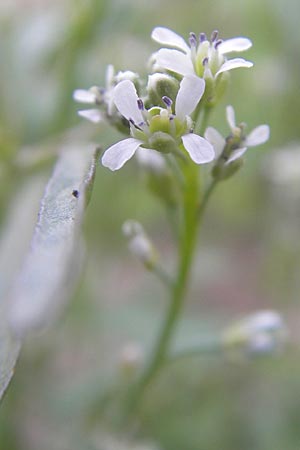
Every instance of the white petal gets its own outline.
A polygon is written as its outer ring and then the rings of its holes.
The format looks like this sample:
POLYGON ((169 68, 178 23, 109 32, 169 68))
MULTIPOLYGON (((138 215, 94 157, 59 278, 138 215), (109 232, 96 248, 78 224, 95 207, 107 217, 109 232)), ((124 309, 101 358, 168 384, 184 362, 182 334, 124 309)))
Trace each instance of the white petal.
POLYGON ((227 122, 231 130, 235 129, 236 127, 235 111, 231 105, 228 105, 226 108, 226 116, 227 122))
POLYGON ((73 99, 78 102, 83 103, 91 104, 95 104, 97 99, 95 94, 88 90, 78 89, 73 92, 73 99))
POLYGON ((244 51, 248 49, 252 46, 252 43, 250 39, 242 37, 236 37, 238 38, 234 38, 223 41, 218 47, 218 51, 222 54, 227 54, 225 53, 244 51))
POLYGON ((134 154, 139 146, 144 142, 133 138, 128 138, 117 143, 107 149, 102 158, 102 164, 106 167, 113 171, 120 169, 134 154))
POLYGON ((242 147, 244 148, 239 148, 233 151, 230 157, 229 158, 226 162, 226 164, 228 164, 236 160, 242 156, 247 150, 247 147, 242 147))
POLYGON ((137 100, 138 102, 138 96, 134 84, 129 80, 124 80, 115 86, 113 93, 114 102, 121 115, 125 117, 127 120, 131 119, 137 124, 141 124, 144 120, 142 114, 138 107, 137 100))
POLYGON ((249 68, 253 66, 253 63, 249 61, 245 60, 241 58, 233 58, 235 59, 228 60, 225 62, 217 72, 215 76, 217 77, 218 75, 222 73, 233 69, 242 67, 249 68))
POLYGON ((190 48, 189 47, 185 41, 181 36, 169 29, 164 27, 156 27, 152 32, 151 36, 153 40, 154 40, 159 43, 165 45, 172 47, 176 47, 185 52, 189 52, 190 48))
POLYGON ((175 114, 180 118, 185 118, 185 116, 189 115, 193 112, 200 100, 204 92, 205 88, 205 81, 195 75, 187 75, 181 80, 180 87, 176 99, 175 110, 175 114))
POLYGON ((216 155, 216 157, 219 157, 224 149, 226 142, 222 135, 214 128, 212 127, 208 127, 205 132, 204 136, 206 140, 207 140, 213 145, 216 155))
POLYGON ((244 142, 245 146, 256 146, 264 143, 269 139, 270 131, 269 126, 267 125, 261 125, 252 130, 252 131, 246 138, 244 142))
POLYGON ((213 147, 207 140, 200 136, 192 133, 182 136, 182 141, 185 148, 189 154, 191 158, 195 163, 200 164, 211 162, 215 157, 215 153, 213 147))
POLYGON ((105 119, 103 114, 102 113, 102 112, 97 109, 91 109, 87 110, 80 110, 78 111, 78 115, 85 118, 90 121, 94 123, 98 123, 104 120, 105 119))
POLYGON ((162 68, 180 74, 180 75, 195 74, 192 62, 189 56, 177 50, 165 49, 160 49, 155 55, 157 65, 162 68))

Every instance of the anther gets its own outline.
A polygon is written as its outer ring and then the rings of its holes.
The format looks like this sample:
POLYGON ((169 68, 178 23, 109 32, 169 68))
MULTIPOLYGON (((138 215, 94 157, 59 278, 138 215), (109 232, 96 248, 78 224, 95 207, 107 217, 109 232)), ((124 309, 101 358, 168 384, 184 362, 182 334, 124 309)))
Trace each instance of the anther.
POLYGON ((211 35, 211 42, 215 42, 217 40, 218 36, 218 31, 216 30, 214 30, 211 35))
POLYGON ((216 50, 217 48, 223 41, 222 39, 218 39, 215 43, 214 46, 216 50))
POLYGON ((142 100, 143 99, 138 98, 137 101, 138 109, 141 111, 145 110, 144 109, 144 104, 142 100))
POLYGON ((195 33, 193 32, 191 32, 189 36, 189 42, 191 47, 196 47, 197 45, 197 38, 195 33))
POLYGON ((199 39, 200 43, 206 41, 207 39, 207 37, 205 33, 203 32, 201 32, 199 36, 199 39))
POLYGON ((207 65, 209 60, 208 57, 206 57, 202 60, 202 64, 203 66, 207 65))
POLYGON ((166 108, 170 108, 171 107, 173 102, 172 101, 168 96, 163 96, 162 99, 165 104, 168 107, 166 108))

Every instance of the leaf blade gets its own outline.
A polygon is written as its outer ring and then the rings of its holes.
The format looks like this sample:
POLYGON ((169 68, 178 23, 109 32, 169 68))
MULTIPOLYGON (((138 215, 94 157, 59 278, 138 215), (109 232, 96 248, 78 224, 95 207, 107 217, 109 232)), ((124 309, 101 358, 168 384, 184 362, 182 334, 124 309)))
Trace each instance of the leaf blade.
POLYGON ((48 324, 50 319, 54 318, 64 304, 66 295, 62 292, 69 277, 78 261, 78 252, 79 232, 85 208, 89 200, 94 179, 99 150, 92 148, 88 149, 80 147, 73 149, 67 148, 62 153, 54 169, 53 174, 46 187, 44 196, 41 202, 39 217, 31 244, 31 248, 11 293, 10 302, 9 321, 15 333, 21 336, 32 329, 39 328, 48 324))

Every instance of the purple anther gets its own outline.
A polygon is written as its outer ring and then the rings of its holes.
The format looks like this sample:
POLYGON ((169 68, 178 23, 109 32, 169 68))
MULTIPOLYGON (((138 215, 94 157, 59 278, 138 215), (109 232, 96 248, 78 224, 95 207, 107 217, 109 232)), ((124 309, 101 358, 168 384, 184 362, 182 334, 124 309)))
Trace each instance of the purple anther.
POLYGON ((208 57, 206 57, 202 60, 202 64, 203 66, 207 65, 209 60, 208 57))
POLYGON ((193 32, 191 32, 189 36, 189 42, 191 47, 196 47, 197 45, 197 38, 195 33, 193 32))
POLYGON ((214 30, 211 35, 211 42, 215 42, 217 40, 218 36, 218 31, 216 30, 214 30))
POLYGON ((200 43, 206 41, 207 39, 207 37, 205 33, 203 32, 201 32, 199 36, 199 39, 200 43))
POLYGON ((144 109, 144 104, 141 98, 138 98, 137 101, 138 109, 141 111, 145 110, 144 109))
POLYGON ((172 105, 173 101, 167 96, 163 96, 162 99, 165 104, 168 107, 166 108, 170 108, 172 105))
POLYGON ((130 123, 135 126, 136 125, 133 119, 131 118, 129 118, 129 123, 130 123))
POLYGON ((215 43, 214 46, 216 50, 217 48, 223 41, 222 39, 218 39, 215 43))

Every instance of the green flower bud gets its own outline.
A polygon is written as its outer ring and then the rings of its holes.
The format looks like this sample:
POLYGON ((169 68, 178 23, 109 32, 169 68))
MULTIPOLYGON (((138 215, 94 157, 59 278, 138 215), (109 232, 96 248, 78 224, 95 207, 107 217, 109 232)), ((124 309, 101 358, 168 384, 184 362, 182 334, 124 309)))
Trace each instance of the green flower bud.
POLYGON ((243 160, 240 158, 228 164, 224 164, 223 162, 219 162, 214 166, 212 170, 212 177, 219 181, 227 179, 234 175, 243 165, 243 160))
MULTIPOLYGON (((166 133, 161 131, 158 131, 153 133, 153 134, 149 139, 149 144, 151 148, 156 150, 162 153, 174 153, 178 152, 178 147, 173 137, 166 133)), ((158 115, 158 119, 160 118, 158 115)))
POLYGON ((158 105, 162 107, 165 107, 162 97, 166 96, 171 99, 174 104, 179 88, 179 81, 173 77, 169 75, 158 73, 156 73, 149 76, 148 80, 148 84, 147 88, 149 101, 151 105, 158 105))

